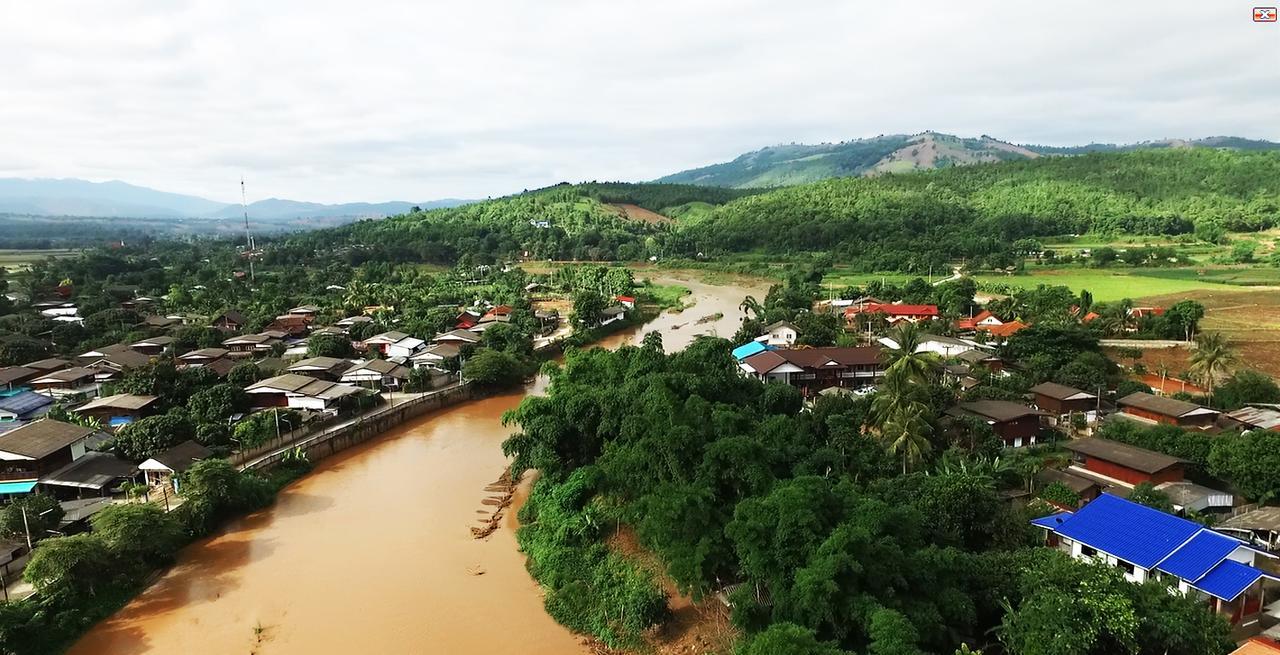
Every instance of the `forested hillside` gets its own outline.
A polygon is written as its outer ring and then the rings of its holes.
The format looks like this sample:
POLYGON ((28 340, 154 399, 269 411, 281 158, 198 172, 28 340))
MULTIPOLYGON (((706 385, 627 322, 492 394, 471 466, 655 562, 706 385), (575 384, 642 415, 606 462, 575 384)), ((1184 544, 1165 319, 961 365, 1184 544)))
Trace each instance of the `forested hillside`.
POLYGON ((1190 140, 1170 139, 1130 144, 1092 144, 1066 147, 1012 144, 986 135, 970 138, 925 131, 915 135, 886 135, 837 143, 777 145, 746 153, 730 161, 684 171, 660 178, 658 182, 745 188, 769 188, 814 182, 837 177, 851 177, 933 170, 973 164, 1034 159, 1044 155, 1074 155, 1092 153, 1115 153, 1157 149, 1211 148, 1250 151, 1280 151, 1280 143, 1225 136, 1190 140))
POLYGON ((966 138, 929 132, 915 135, 886 135, 831 144, 806 145, 796 144, 773 146, 739 156, 732 161, 686 171, 660 178, 657 182, 680 183, 741 188, 766 188, 814 182, 830 178, 889 172, 928 170, 975 163, 1003 161, 1037 157, 1036 153, 988 137, 966 138))
POLYGON ((904 267, 904 258, 944 260, 961 257, 982 257, 1008 253, 1012 242, 1021 238, 1093 232, 1143 234, 1264 230, 1280 222, 1280 153, 1237 152, 1202 149, 1171 149, 1042 159, 864 179, 838 179, 783 189, 731 202, 680 233, 686 248, 712 254, 748 251, 768 252, 829 251, 866 264, 870 269, 897 270, 904 267))
POLYGON ((341 251, 351 263, 369 261, 454 263, 465 257, 478 265, 520 258, 636 261, 651 257, 715 257, 744 253, 780 254, 825 251, 862 270, 917 271, 963 259, 978 266, 1005 267, 1020 260, 1015 241, 1083 233, 1165 235, 1195 234, 1195 238, 1215 242, 1227 231, 1258 231, 1280 224, 1280 152, 1250 152, 1203 149, 1165 149, 1040 159, 951 168, 930 172, 836 179, 767 191, 681 185, 600 183, 563 185, 460 207, 413 213, 380 221, 366 221, 328 231, 296 235, 268 246, 268 257, 301 262, 313 254, 341 251), (628 220, 613 204, 631 204, 676 220, 660 223, 628 220))

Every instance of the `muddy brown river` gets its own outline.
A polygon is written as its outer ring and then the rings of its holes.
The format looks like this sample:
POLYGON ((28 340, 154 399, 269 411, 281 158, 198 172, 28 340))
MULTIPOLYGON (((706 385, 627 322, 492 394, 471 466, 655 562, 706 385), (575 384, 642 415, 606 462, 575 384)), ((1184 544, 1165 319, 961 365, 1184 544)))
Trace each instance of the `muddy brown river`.
MULTIPOLYGON (((522 391, 465 403, 418 418, 365 444, 320 462, 313 473, 284 490, 272 507, 230 524, 223 532, 185 548, 174 568, 120 611, 93 628, 69 652, 75 655, 152 653, 170 655, 282 654, 517 653, 524 655, 561 655, 586 652, 580 638, 554 622, 543 610, 541 592, 526 571, 514 537, 516 504, 507 511, 502 528, 485 540, 473 540, 469 529, 483 510, 484 488, 498 477, 507 463, 499 446, 510 433, 499 420, 527 394, 540 392, 545 381, 541 379, 522 391)), ((680 314, 663 314, 641 328, 609 337, 602 345, 609 347, 640 340, 645 331, 661 330, 667 351, 681 349, 700 333, 731 337, 740 321, 739 302, 749 293, 762 300, 765 289, 742 284, 713 286, 675 275, 665 280, 690 287, 694 305, 680 314), (700 324, 698 319, 717 313, 724 317, 700 324)))

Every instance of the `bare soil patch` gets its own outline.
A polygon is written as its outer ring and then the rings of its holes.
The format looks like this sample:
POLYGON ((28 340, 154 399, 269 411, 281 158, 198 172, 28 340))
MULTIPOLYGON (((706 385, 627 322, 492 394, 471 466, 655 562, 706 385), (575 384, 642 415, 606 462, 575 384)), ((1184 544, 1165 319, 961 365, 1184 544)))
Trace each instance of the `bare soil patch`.
POLYGON ((674 222, 671 218, 661 214, 633 204, 618 203, 609 205, 615 209, 617 209, 622 217, 628 220, 637 221, 650 224, 662 224, 674 222))
MULTIPOLYGON (((1201 330, 1220 332, 1228 337, 1239 350, 1241 367, 1253 369, 1280 378, 1280 289, 1259 289, 1255 287, 1247 290, 1233 290, 1201 289, 1178 294, 1142 298, 1142 303, 1166 307, 1184 299, 1196 300, 1205 306, 1206 314, 1201 323, 1201 330)), ((1154 370, 1154 362, 1162 361, 1158 357, 1168 357, 1171 371, 1181 372, 1186 369, 1187 350, 1179 348, 1146 353, 1141 361, 1150 370, 1154 370)))

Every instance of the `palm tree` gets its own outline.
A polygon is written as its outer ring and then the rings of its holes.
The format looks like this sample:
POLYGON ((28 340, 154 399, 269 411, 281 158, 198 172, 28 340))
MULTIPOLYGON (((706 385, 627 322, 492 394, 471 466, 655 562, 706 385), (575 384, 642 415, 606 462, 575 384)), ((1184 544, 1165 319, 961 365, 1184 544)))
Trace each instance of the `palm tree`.
POLYGON ((903 462, 903 475, 907 474, 911 466, 921 461, 931 450, 932 446, 927 437, 932 431, 932 427, 925 417, 926 405, 916 402, 895 414, 881 427, 881 438, 887 450, 891 453, 901 455, 903 462))
POLYGON ((1225 337, 1220 333, 1202 333, 1195 338, 1196 350, 1191 356, 1188 371, 1205 385, 1208 395, 1212 399, 1216 380, 1227 375, 1238 359, 1238 354, 1225 337))
POLYGON ((758 319, 763 313, 763 306, 752 296, 748 294, 738 308, 745 314, 749 313, 758 319))
POLYGON ((917 352, 922 342, 922 334, 915 324, 908 322, 904 322, 894 331, 892 338, 897 344, 897 348, 886 350, 887 364, 886 373, 897 370, 903 372, 909 381, 921 383, 926 382, 932 377, 934 354, 927 352, 917 352))
POLYGON ((873 397, 870 413, 874 425, 881 426, 913 405, 923 403, 924 387, 914 382, 902 368, 890 368, 887 372, 873 397))

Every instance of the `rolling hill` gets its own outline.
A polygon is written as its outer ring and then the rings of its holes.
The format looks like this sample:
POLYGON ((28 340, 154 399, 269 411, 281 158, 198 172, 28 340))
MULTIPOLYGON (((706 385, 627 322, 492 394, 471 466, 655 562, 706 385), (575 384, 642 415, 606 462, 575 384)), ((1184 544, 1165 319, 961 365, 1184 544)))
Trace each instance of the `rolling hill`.
POLYGON ((1215 137, 1193 140, 1172 139, 1125 145, 1095 144, 1073 147, 1060 147, 1012 144, 986 135, 976 138, 967 138, 925 131, 915 135, 886 135, 831 144, 806 145, 796 144, 769 147, 742 155, 731 161, 676 173, 660 178, 658 182, 742 188, 776 187, 813 182, 838 177, 850 177, 940 169, 971 164, 1034 159, 1044 155, 1070 155, 1094 152, 1124 152, 1137 150, 1197 147, 1249 150, 1280 150, 1280 144, 1236 137, 1215 137))
MULTIPOLYGON (((243 211, 239 204, 218 202, 195 196, 160 191, 119 181, 94 182, 78 179, 38 179, 0 178, 0 213, 29 216, 68 216, 98 218, 162 218, 229 219, 242 217, 243 211)), ((317 218, 355 218, 388 216, 408 212, 414 205, 424 209, 458 206, 469 201, 448 199, 416 203, 404 202, 326 204, 272 198, 252 203, 247 207, 252 220, 275 221, 317 218)))

